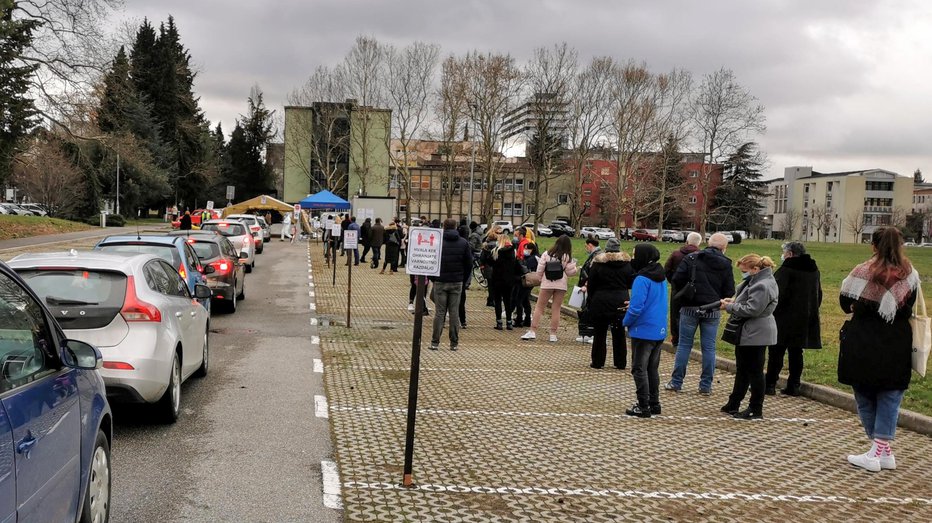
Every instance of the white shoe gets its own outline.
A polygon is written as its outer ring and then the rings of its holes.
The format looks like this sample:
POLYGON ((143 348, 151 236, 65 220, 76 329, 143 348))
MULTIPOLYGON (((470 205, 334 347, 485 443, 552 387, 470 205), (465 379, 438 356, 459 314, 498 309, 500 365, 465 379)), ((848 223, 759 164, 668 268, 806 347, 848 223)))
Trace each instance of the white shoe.
POLYGON ((880 465, 881 469, 890 470, 896 470, 896 463, 895 458, 892 452, 887 455, 882 455, 878 458, 880 465))
POLYGON ((584 339, 584 343, 592 344, 593 342, 593 337, 591 336, 585 336, 584 339))
POLYGON ((850 464, 860 467, 871 472, 878 472, 882 469, 879 458, 873 456, 871 450, 866 453, 858 455, 848 455, 847 459, 850 464))
POLYGON ((586 341, 586 336, 577 336, 575 340, 577 342, 581 343, 585 343, 586 341))
POLYGON ((558 341, 557 337, 555 334, 551 334, 550 336, 549 334, 549 342, 554 343, 558 341))
POLYGON ((528 331, 523 335, 521 337, 522 340, 535 340, 536 336, 535 332, 532 331, 528 331))
POLYGON ((415 307, 413 303, 409 303, 407 309, 409 312, 414 313, 415 311, 415 307))

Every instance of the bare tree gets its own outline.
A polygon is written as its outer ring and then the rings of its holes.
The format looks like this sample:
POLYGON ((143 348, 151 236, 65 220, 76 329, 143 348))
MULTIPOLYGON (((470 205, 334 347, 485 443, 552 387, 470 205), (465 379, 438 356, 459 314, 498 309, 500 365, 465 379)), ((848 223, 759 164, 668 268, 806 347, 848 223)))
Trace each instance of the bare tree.
MULTIPOLYGON (((443 161, 443 169, 441 173, 441 202, 445 208, 447 217, 452 217, 453 209, 453 199, 457 185, 456 176, 459 164, 458 159, 464 152, 463 142, 458 141, 458 134, 465 125, 468 129, 468 109, 466 95, 466 86, 462 61, 453 56, 449 56, 443 62, 439 88, 435 94, 435 110, 436 122, 440 132, 441 154, 443 161)), ((475 154, 475 141, 471 141, 470 154, 475 154)), ((472 216, 472 209, 469 209, 467 215, 472 216)), ((467 186, 461 182, 460 188, 467 186)), ((470 184, 468 190, 473 190, 470 184)))
MULTIPOLYGON (((410 165, 409 160, 412 142, 422 130, 428 115, 430 91, 439 56, 439 47, 433 44, 416 42, 400 50, 391 47, 386 49, 387 64, 386 93, 389 106, 392 111, 392 125, 395 135, 401 146, 401 162, 396 155, 390 155, 406 200, 410 200, 410 165)), ((406 223, 410 223, 411 206, 407 204, 405 213, 406 223)))
POLYGON ((742 144, 751 141, 752 135, 764 132, 765 128, 764 107, 743 87, 737 83, 734 73, 730 70, 723 68, 705 76, 691 103, 691 118, 697 134, 696 139, 701 145, 706 162, 700 170, 698 181, 705 204, 699 211, 699 232, 704 234, 708 218, 709 208, 708 204, 711 200, 712 176, 715 164, 720 163, 742 144))
POLYGON ((817 241, 823 242, 827 240, 827 236, 833 222, 832 214, 832 210, 820 205, 814 205, 809 209, 810 213, 810 220, 809 225, 816 230, 817 241))
POLYGON ((896 206, 891 212, 889 225, 895 227, 900 228, 905 227, 909 213, 906 209, 900 206, 896 206))
POLYGON ((562 178, 565 173, 562 151, 567 137, 566 116, 572 86, 577 67, 577 52, 564 42, 550 48, 542 47, 535 50, 533 56, 526 65, 524 74, 528 93, 529 114, 534 123, 533 134, 530 138, 527 154, 533 169, 534 190, 531 196, 535 212, 533 222, 536 227, 538 218, 558 206, 558 200, 552 193, 556 181, 562 178))
POLYGON ((659 173, 659 181, 656 193, 656 205, 658 213, 658 238, 663 232, 668 211, 667 204, 682 200, 684 182, 680 172, 675 172, 676 166, 680 163, 681 155, 678 150, 678 146, 685 141, 689 131, 687 107, 692 87, 692 76, 688 71, 675 69, 669 73, 659 76, 657 81, 661 96, 660 101, 660 108, 656 130, 658 134, 657 141, 668 140, 670 144, 659 147, 660 153, 659 163, 662 167, 659 173))
POLYGON ((478 142, 477 168, 481 167, 482 186, 481 215, 484 223, 490 223, 493 215, 494 192, 496 184, 500 181, 504 157, 501 152, 503 144, 502 136, 503 116, 515 105, 521 90, 522 74, 510 55, 492 54, 482 54, 474 50, 464 58, 463 65, 470 118, 475 123, 478 142))
POLYGON ((386 49, 374 38, 358 36, 354 46, 346 56, 341 71, 347 94, 355 100, 353 111, 358 118, 358 123, 350 122, 352 129, 350 136, 357 153, 350 155, 351 171, 359 177, 361 194, 366 195, 371 186, 386 182, 385 178, 388 173, 375 172, 373 166, 372 147, 383 147, 387 150, 389 145, 390 129, 375 129, 380 122, 374 116, 385 97, 384 86, 386 55, 386 49), (382 143, 376 143, 373 135, 377 130, 385 132, 386 140, 382 143))
POLYGON ((320 189, 325 189, 338 194, 344 194, 347 189, 347 174, 345 166, 349 156, 349 124, 347 107, 344 102, 346 94, 339 71, 322 66, 316 69, 303 86, 292 92, 287 98, 290 105, 312 108, 308 111, 294 112, 293 135, 289 141, 296 145, 285 149, 285 161, 290 167, 298 169, 320 189))
POLYGON ((856 243, 860 243, 863 232, 866 226, 865 214, 860 210, 855 210, 848 214, 844 221, 845 226, 849 232, 851 232, 856 243))
MULTIPOLYGON (((596 57, 575 78, 572 88, 572 94, 569 98, 568 125, 569 151, 570 166, 574 182, 571 189, 571 203, 572 225, 578 230, 580 226, 580 219, 587 209, 584 202, 583 185, 590 183, 587 165, 592 157, 593 151, 604 137, 610 122, 611 86, 615 64, 611 57, 596 57)), ((600 210, 604 208, 600 201, 600 210)))
POLYGON ((800 224, 800 214, 795 208, 787 208, 782 219, 782 223, 780 224, 784 232, 785 240, 795 239, 796 231, 800 224))
POLYGON ((48 141, 38 138, 28 150, 19 155, 14 165, 13 182, 31 199, 46 206, 51 214, 57 216, 70 216, 85 196, 85 179, 83 174, 68 158, 57 141, 48 141))

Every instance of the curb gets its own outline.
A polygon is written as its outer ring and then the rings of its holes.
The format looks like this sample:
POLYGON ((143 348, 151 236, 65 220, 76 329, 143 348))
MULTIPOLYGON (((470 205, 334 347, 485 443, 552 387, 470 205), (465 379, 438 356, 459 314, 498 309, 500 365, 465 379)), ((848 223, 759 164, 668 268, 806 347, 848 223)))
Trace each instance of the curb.
MULTIPOLYGON (((857 408, 853 394, 847 393, 828 386, 801 381, 800 386, 800 395, 814 401, 857 414, 857 408)), ((932 417, 905 409, 900 409, 897 426, 928 436, 932 436, 932 417)), ((736 362, 716 355, 716 368, 732 373, 736 371, 736 362)), ((577 319, 577 310, 566 305, 561 305, 562 315, 577 319)), ((690 360, 701 361, 701 351, 693 349, 690 355, 690 360)), ((675 353, 675 348, 667 342, 663 342, 662 349, 669 353, 675 353)), ((787 381, 781 377, 778 382, 778 387, 785 387, 787 381)), ((538 297, 532 293, 531 299, 536 302, 538 297)))

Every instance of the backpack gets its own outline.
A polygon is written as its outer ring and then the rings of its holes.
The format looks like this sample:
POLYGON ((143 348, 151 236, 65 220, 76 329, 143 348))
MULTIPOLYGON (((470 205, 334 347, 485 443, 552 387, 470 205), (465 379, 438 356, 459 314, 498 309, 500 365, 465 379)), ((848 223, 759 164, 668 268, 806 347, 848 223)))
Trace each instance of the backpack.
POLYGON ((557 281, 563 278, 564 272, 564 267, 562 261, 550 259, 545 263, 544 270, 545 277, 550 281, 557 281))

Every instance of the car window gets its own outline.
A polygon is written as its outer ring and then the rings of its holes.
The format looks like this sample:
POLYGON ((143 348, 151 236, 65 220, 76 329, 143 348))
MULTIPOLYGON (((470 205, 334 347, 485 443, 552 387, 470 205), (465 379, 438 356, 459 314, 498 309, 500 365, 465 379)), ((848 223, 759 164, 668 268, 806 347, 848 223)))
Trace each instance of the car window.
POLYGON ((159 293, 168 295, 172 294, 172 281, 168 276, 161 268, 160 262, 154 260, 145 264, 144 272, 148 286, 152 290, 159 293))
POLYGON ((190 270, 197 271, 200 260, 199 256, 192 247, 191 244, 185 243, 183 245, 185 250, 188 261, 188 265, 190 270))
POLYGON ((184 298, 190 297, 187 284, 180 276, 178 272, 165 262, 159 260, 158 263, 161 270, 165 272, 167 282, 167 290, 165 294, 173 296, 186 297, 184 298))
POLYGON ((202 228, 202 230, 217 231, 223 236, 228 237, 246 235, 246 230, 244 225, 240 223, 234 223, 230 222, 228 223, 211 223, 205 224, 202 228))
POLYGON ((223 251, 225 255, 230 257, 235 261, 238 257, 238 256, 234 247, 230 241, 223 237, 221 243, 223 251))
POLYGON ((110 253, 145 254, 153 254, 167 261, 178 268, 181 264, 181 260, 177 248, 173 245, 142 244, 140 243, 127 243, 125 244, 105 244, 97 246, 97 250, 110 253))
POLYGON ((57 370, 54 354, 54 341, 41 307, 17 282, 6 275, 0 273, 0 393, 16 388, 41 378, 57 370))
POLYGON ((193 240, 195 243, 189 243, 190 248, 194 251, 201 262, 214 259, 221 256, 221 248, 219 244, 211 241, 193 240))

